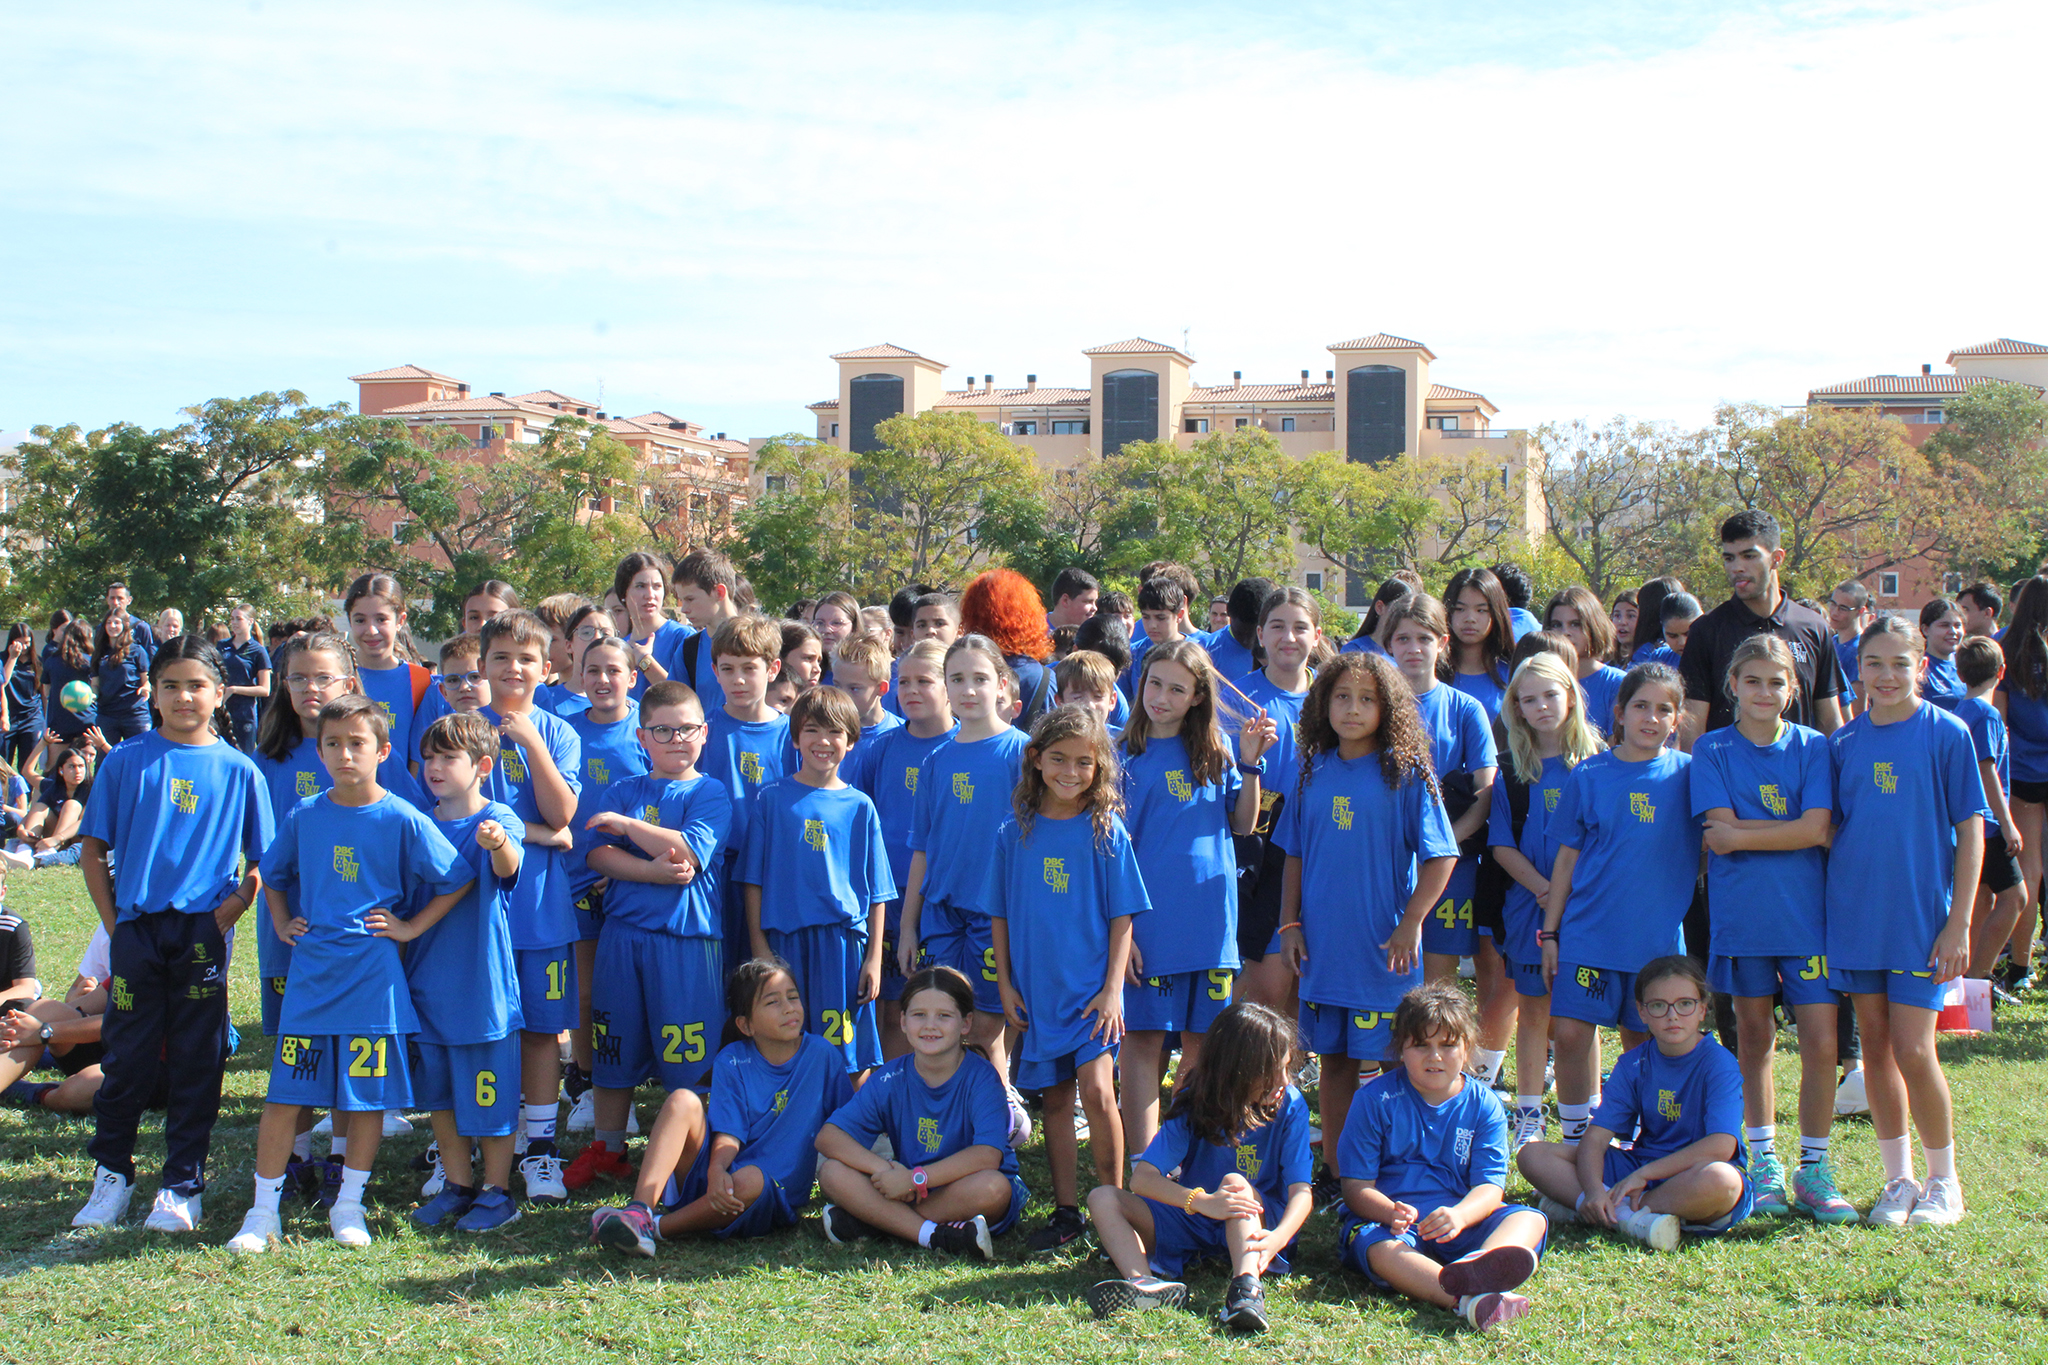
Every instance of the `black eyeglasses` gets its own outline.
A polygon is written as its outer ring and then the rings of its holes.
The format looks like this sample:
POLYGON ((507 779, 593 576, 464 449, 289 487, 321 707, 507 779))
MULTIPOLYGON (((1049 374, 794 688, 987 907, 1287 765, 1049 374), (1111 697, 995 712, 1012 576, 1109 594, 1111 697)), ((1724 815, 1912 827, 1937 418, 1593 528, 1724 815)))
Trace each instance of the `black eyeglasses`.
POLYGON ((1682 998, 1670 1001, 1658 1000, 1646 1000, 1641 1003, 1641 1014, 1653 1018, 1663 1018, 1673 1013, 1682 1018, 1689 1018, 1697 1012, 1703 1002, 1698 998, 1682 998))
POLYGON ((464 673, 435 675, 435 682, 445 684, 451 683, 459 687, 473 688, 483 684, 484 676, 479 670, 464 673))
POLYGON ((687 741, 706 728, 704 723, 700 722, 681 726, 657 725, 642 726, 642 729, 658 743, 666 744, 679 739, 687 741))

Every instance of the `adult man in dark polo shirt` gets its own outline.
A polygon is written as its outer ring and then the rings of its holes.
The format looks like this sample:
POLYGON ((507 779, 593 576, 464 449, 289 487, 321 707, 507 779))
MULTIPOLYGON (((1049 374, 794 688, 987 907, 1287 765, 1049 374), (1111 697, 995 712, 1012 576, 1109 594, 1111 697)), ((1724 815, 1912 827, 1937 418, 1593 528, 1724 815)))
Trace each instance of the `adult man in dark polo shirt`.
POLYGON ((1799 686, 1786 719, 1827 734, 1844 723, 1840 705, 1841 675, 1828 623, 1818 614, 1787 598, 1780 585, 1777 571, 1784 558, 1778 525, 1770 513, 1750 508, 1727 519, 1720 528, 1721 554, 1734 596, 1694 622, 1679 666, 1686 692, 1684 747, 1689 750, 1699 735, 1734 723, 1733 705, 1723 681, 1736 648, 1753 634, 1772 633, 1786 642, 1795 662, 1799 686))

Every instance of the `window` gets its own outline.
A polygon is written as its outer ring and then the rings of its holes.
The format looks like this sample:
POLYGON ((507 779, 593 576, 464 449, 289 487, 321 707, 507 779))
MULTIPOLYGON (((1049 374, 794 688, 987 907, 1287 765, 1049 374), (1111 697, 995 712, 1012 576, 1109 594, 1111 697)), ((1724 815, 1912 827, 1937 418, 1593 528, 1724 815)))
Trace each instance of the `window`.
POLYGON ((1963 575, 1956 573, 1946 573, 1943 579, 1943 595, 1952 598, 1962 590, 1965 581, 1963 575))
POLYGON ((703 494, 691 494, 689 501, 689 509, 691 517, 695 519, 703 517, 708 510, 708 497, 703 494))
POLYGON ((391 529, 391 537, 394 544, 402 546, 408 544, 412 537, 412 524, 404 521, 395 521, 391 529))
POLYGON ((1297 430, 1295 417, 1284 417, 1279 420, 1281 420, 1280 430, 1284 433, 1291 433, 1297 430))
POLYGON ((1249 418, 1240 417, 1235 419, 1234 424, 1234 429, 1246 429, 1249 425, 1249 418))
MULTIPOLYGON (((1323 587, 1323 574, 1319 572, 1306 572, 1304 576, 1304 585, 1309 592, 1320 593, 1323 587)), ((1291 422, 1292 419, 1285 419, 1291 422)))
POLYGON ((764 482, 765 492, 772 495, 783 493, 786 489, 786 476, 775 475, 766 476, 764 482))
POLYGON ((1019 436, 1034 436, 1038 434, 1038 422, 1034 420, 1018 420, 1013 423, 1013 434, 1019 436))
POLYGON ((1945 420, 1944 410, 1940 408, 1932 408, 1925 410, 1923 416, 1923 421, 1928 424, 1942 424, 1945 420))
POLYGON ((867 453, 879 449, 881 444, 875 433, 877 423, 904 412, 905 382, 899 375, 872 373, 854 377, 848 384, 850 411, 849 449, 854 453, 867 453))
POLYGON ((1100 401, 1105 423, 1102 446, 1104 454, 1113 454, 1132 441, 1152 441, 1160 438, 1159 375, 1151 370, 1111 371, 1102 377, 1100 401))
POLYGON ((830 428, 829 435, 831 439, 837 439, 839 435, 839 424, 835 422, 830 424, 830 428))
POLYGON ((496 440, 499 433, 495 426, 485 425, 480 428, 479 439, 479 445, 487 445, 496 440))
POLYGON ((1429 428, 1439 430, 1450 431, 1459 430, 1459 418, 1455 416, 1434 416, 1428 418, 1426 423, 1429 428))
POLYGON ((1189 418, 1184 420, 1184 431, 1189 434, 1206 434, 1209 430, 1209 420, 1202 418, 1189 418))
POLYGON ((1878 596, 1883 597, 1895 597, 1899 595, 1899 575, 1893 571, 1879 574, 1878 596))
POLYGON ((592 496, 587 499, 588 510, 595 512, 601 512, 603 501, 601 497, 592 496))
POLYGON ((1088 422, 1084 420, 1053 420, 1050 424, 1050 432, 1054 435, 1082 435, 1088 433, 1088 422))
MULTIPOLYGON (((1367 365, 1354 368, 1347 373, 1346 451, 1348 461, 1379 464, 1405 453, 1407 434, 1405 409, 1407 380, 1406 372, 1395 366, 1367 365)), ((1352 591, 1351 579, 1360 579, 1362 575, 1348 574, 1347 595, 1352 591)))

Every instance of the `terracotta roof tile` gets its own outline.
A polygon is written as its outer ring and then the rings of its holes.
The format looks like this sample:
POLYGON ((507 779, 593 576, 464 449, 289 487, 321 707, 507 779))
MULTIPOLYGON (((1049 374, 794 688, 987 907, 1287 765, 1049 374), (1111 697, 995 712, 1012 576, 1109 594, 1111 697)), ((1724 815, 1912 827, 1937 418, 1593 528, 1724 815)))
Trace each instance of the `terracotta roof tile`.
POLYGON ((431 379, 449 383, 461 383, 452 377, 414 365, 409 364, 387 369, 349 376, 349 382, 431 379))
POLYGON ((938 363, 915 352, 890 343, 884 343, 830 355, 833 361, 885 359, 908 359, 925 360, 929 363, 938 363))
POLYGON ((1436 358, 1426 345, 1414 340, 1383 333, 1378 333, 1331 345, 1325 348, 1332 352, 1366 350, 1419 349, 1432 360, 1436 358))
POLYGON ((1879 396, 1924 397, 1962 393, 1980 385, 2002 382, 1987 376, 1950 375, 1879 375, 1816 388, 1809 391, 1809 401, 1821 397, 1875 397, 1879 396))
POLYGON ((1258 384, 1194 386, 1187 399, 1187 403, 1204 405, 1263 402, 1335 402, 1334 384, 1326 382, 1306 384, 1258 384))
POLYGON ((378 415, 409 416, 447 415, 451 416, 508 414, 528 417, 544 423, 562 414, 542 406, 519 399, 472 395, 465 398, 423 401, 395 406, 378 415))
POLYGON ((1140 337, 1135 337, 1122 341, 1084 349, 1083 355, 1152 354, 1171 354, 1178 355, 1192 363, 1192 359, 1176 348, 1140 337))
POLYGON ((542 390, 516 396, 521 400, 545 406, 554 403, 558 403, 571 412, 577 408, 587 408, 594 414, 598 409, 598 404, 553 390, 542 390))
POLYGON ((837 399, 833 398, 812 403, 806 406, 808 410, 817 411, 836 411, 839 405, 837 399))
POLYGON ((1957 356, 1973 357, 1981 356, 2034 355, 2048 355, 2048 346, 2024 342, 2009 338, 1999 338, 1994 341, 1957 349, 1949 353, 1945 362, 1952 366, 1957 356))
POLYGON ((656 410, 627 419, 651 428, 671 429, 670 423, 682 422, 684 429, 679 434, 695 435, 703 431, 702 426, 674 416, 665 412, 656 410))
POLYGON ((1086 405, 1092 400, 1092 390, 1085 388, 1067 388, 1042 386, 1034 390, 1021 388, 959 390, 947 392, 937 405, 944 408, 1053 406, 1073 404, 1086 405))

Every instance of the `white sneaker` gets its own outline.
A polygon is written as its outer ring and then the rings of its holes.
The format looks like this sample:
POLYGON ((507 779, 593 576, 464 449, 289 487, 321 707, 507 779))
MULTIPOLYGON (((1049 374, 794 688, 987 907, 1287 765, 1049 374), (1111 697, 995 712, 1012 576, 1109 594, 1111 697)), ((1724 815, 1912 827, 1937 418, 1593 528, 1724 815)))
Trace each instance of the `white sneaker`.
POLYGON ((261 1254, 279 1241, 281 1234, 281 1220, 276 1212, 252 1206, 246 1213, 239 1232, 225 1244, 228 1250, 240 1254, 261 1254))
POLYGON ((144 1227, 152 1231, 175 1233, 192 1232, 201 1217, 201 1195, 197 1193, 188 1195, 163 1187, 156 1195, 151 1212, 145 1220, 144 1227))
POLYGON ((321 1117, 309 1131, 315 1135, 330 1135, 334 1132, 332 1112, 328 1112, 321 1117))
POLYGON ((1020 1150, 1029 1143, 1033 1129, 1030 1113, 1021 1094, 1005 1079, 1006 1104, 1009 1121, 1008 1136, 1009 1144, 1013 1150, 1020 1150))
POLYGON ((1085 1142, 1089 1140, 1090 1127, 1087 1113, 1077 1090, 1073 1106, 1073 1120, 1076 1142, 1085 1142))
POLYGON ((344 1246, 352 1248, 361 1248, 371 1245, 372 1238, 366 1224, 364 1208, 360 1203, 348 1203, 338 1202, 330 1209, 330 1225, 335 1241, 344 1246))
POLYGON ((637 1106, 629 1107, 628 1125, 626 1130, 629 1135, 639 1135, 642 1131, 637 1118, 637 1106))
POLYGON ((1656 1213, 1646 1209, 1639 1209, 1624 1215, 1619 1223, 1620 1230, 1632 1238, 1642 1241, 1653 1249, 1662 1252, 1674 1251, 1679 1245, 1681 1230, 1680 1220, 1674 1215, 1656 1213))
POLYGON ((594 1109, 594 1087, 585 1090, 573 1103, 566 1121, 566 1130, 573 1132, 594 1131, 595 1122, 594 1109))
POLYGON ((1544 1108, 1539 1105, 1526 1108, 1518 1106, 1510 1112, 1510 1137, 1511 1151, 1518 1152, 1525 1146, 1544 1140, 1547 1130, 1547 1115, 1544 1108))
POLYGON ((1909 1224, 1917 1226, 1946 1226, 1955 1224, 1963 1218, 1966 1211, 1959 1182, 1956 1177, 1930 1176, 1918 1200, 1914 1205, 1907 1219, 1909 1224))
POLYGON ((1858 1068, 1845 1076, 1839 1084, 1836 1092, 1834 1111, 1837 1117, 1862 1116, 1869 1114, 1864 1070, 1858 1068))
POLYGON ((383 1119, 383 1136, 387 1138, 412 1132, 414 1128, 411 1122, 400 1111, 385 1111, 383 1119))
POLYGON ((1538 1208, 1553 1226, 1573 1224, 1579 1221, 1576 1209, 1547 1195, 1539 1195, 1538 1208))
POLYGON ((102 1166, 96 1165, 92 1192, 87 1204, 73 1217, 72 1226, 79 1228, 116 1226, 126 1213, 133 1193, 133 1181, 102 1166))
POLYGON ((568 1192, 563 1180, 563 1161, 550 1144, 550 1149, 544 1152, 530 1154, 519 1162, 518 1168, 525 1184, 526 1197, 531 1201, 545 1203, 562 1203, 567 1201, 568 1192))
POLYGON ((1888 1181, 1865 1219, 1871 1226, 1900 1227, 1906 1225, 1921 1195, 1920 1186, 1909 1177, 1900 1177, 1888 1181))
POLYGON ((421 1187, 422 1198, 431 1199, 441 1194, 446 1182, 446 1172, 445 1165, 437 1151, 435 1156, 430 1174, 421 1187))

